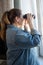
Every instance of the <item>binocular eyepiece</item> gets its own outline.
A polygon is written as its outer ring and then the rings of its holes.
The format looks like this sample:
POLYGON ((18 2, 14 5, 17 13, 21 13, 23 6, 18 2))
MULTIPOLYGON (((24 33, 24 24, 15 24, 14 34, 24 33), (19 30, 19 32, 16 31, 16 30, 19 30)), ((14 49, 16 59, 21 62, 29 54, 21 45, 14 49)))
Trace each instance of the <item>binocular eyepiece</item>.
MULTIPOLYGON (((23 18, 26 19, 27 19, 27 14, 23 15, 23 18)), ((32 15, 33 19, 35 19, 35 15, 32 15)))

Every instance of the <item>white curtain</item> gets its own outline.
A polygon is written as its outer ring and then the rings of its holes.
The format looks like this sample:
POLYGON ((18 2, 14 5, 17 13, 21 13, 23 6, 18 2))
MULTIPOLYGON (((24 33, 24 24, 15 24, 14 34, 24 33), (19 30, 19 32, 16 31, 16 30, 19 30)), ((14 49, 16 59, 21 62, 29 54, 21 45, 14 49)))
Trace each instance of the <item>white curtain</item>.
POLYGON ((38 16, 38 28, 42 36, 41 35, 41 39, 40 50, 40 56, 43 56, 43 0, 37 0, 37 8, 38 14, 37 12, 38 16))

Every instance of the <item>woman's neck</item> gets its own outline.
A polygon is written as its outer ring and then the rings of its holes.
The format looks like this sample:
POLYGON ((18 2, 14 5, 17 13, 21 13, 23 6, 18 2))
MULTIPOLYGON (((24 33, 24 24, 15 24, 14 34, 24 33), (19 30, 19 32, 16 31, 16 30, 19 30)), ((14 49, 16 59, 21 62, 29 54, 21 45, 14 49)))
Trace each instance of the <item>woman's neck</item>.
POLYGON ((19 23, 17 23, 12 24, 16 27, 20 28, 20 29, 24 30, 24 27, 23 26, 18 24, 19 23))
POLYGON ((22 29, 22 25, 17 24, 19 23, 14 23, 13 25, 21 29, 22 29))

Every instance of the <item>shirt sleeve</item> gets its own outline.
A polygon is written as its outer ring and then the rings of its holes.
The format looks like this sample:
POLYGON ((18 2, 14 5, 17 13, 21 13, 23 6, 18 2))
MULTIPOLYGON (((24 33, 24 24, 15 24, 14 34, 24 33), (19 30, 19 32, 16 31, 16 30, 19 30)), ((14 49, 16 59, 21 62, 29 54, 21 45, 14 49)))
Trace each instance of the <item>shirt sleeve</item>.
POLYGON ((22 31, 17 32, 15 39, 15 46, 16 48, 20 48, 24 49, 25 47, 25 49, 35 47, 39 45, 41 40, 41 35, 39 34, 40 33, 35 30, 32 30, 31 33, 22 31))

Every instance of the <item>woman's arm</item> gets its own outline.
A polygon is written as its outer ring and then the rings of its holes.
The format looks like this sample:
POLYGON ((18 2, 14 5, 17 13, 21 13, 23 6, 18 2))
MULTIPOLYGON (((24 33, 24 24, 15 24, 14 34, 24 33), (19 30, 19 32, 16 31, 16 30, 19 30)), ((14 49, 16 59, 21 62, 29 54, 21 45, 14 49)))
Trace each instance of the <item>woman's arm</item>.
POLYGON ((15 47, 20 48, 31 48, 39 45, 41 40, 41 36, 40 35, 36 30, 32 30, 31 33, 33 34, 31 34, 27 32, 20 31, 19 33, 17 32, 15 39, 15 47))

